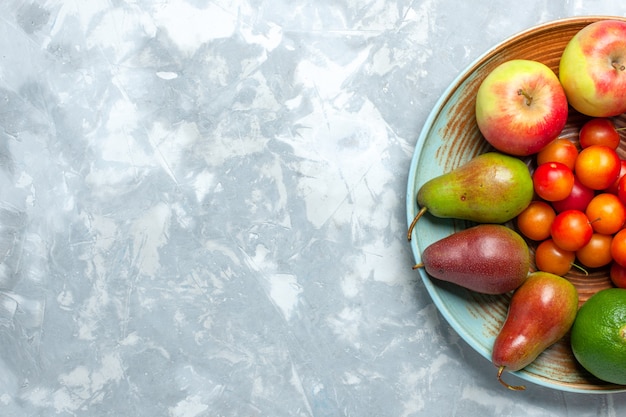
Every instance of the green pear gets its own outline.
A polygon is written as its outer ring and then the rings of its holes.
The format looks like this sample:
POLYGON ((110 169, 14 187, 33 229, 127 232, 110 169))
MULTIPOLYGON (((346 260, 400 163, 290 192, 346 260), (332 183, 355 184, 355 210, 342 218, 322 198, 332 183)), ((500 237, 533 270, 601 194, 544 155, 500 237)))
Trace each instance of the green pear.
POLYGON ((534 195, 532 178, 528 166, 519 158, 497 152, 488 152, 477 156, 458 168, 430 180, 421 186, 417 194, 417 203, 421 208, 409 228, 408 237, 410 241, 415 222, 427 211, 437 217, 462 219, 476 222, 497 224, 504 223, 514 218, 528 206, 534 195))

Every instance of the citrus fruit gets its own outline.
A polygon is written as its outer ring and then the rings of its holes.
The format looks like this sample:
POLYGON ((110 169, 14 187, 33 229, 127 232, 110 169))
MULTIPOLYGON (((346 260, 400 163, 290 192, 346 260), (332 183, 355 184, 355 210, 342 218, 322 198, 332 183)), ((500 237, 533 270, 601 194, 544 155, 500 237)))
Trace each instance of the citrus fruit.
POLYGON ((618 288, 610 288, 599 291, 588 299, 579 310, 571 331, 571 345, 575 358, 586 370, 599 379, 612 383, 626 385, 626 289, 618 288))

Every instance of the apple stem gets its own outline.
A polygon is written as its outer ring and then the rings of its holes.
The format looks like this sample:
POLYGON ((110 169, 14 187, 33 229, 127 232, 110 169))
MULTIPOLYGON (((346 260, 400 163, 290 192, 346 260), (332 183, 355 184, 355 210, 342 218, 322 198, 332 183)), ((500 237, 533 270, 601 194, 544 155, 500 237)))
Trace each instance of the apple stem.
POLYGON ((420 269, 420 268, 424 267, 424 263, 421 262, 416 264, 411 268, 414 270, 420 269))
POLYGON ((524 385, 520 385, 516 386, 511 385, 502 380, 502 374, 506 366, 502 365, 498 368, 497 377, 498 381, 503 385, 509 389, 515 391, 519 391, 527 389, 524 385))
POLYGON ((517 90, 517 94, 525 97, 526 99, 526 105, 529 106, 532 104, 532 96, 531 96, 526 92, 522 89, 517 90))
POLYGON ((623 71, 626 70, 626 66, 623 64, 621 64, 618 62, 613 61, 612 64, 612 65, 615 69, 619 71, 623 71))

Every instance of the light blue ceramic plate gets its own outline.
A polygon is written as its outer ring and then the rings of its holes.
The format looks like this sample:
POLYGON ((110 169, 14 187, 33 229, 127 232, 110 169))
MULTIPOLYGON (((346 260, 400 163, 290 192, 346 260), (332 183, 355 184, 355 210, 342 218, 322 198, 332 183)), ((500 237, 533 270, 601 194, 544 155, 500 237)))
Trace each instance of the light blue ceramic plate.
MULTIPOLYGON (((485 53, 456 78, 439 100, 429 116, 418 139, 410 168, 406 198, 407 204, 407 220, 409 224, 417 213, 416 194, 420 186, 428 180, 449 171, 490 148, 479 132, 474 119, 475 94, 482 79, 496 66, 505 61, 516 58, 537 60, 557 71, 560 56, 569 39, 578 31, 591 22, 609 17, 603 16, 566 19, 543 24, 513 36, 485 53)), ((426 289, 442 315, 466 342, 486 359, 485 366, 493 366, 494 372, 494 384, 498 384, 496 377, 496 367, 490 363, 492 344, 506 316, 510 295, 494 296, 479 294, 456 286, 431 279, 421 268, 420 274, 426 289)), ((527 381, 543 386, 564 391, 584 393, 609 393, 626 391, 626 387, 609 384, 594 378, 576 363, 569 346, 569 341, 566 337, 541 354, 531 365, 513 374, 527 381)), ((420 252, 430 244, 458 230, 469 226, 466 222, 448 219, 438 219, 426 213, 417 223, 410 243, 417 264, 420 260, 420 252)), ((610 285, 608 274, 599 272, 582 280, 575 276, 569 277, 577 287, 582 301, 598 289, 610 285)), ((575 135, 583 120, 581 116, 572 112, 562 136, 575 135)), ((621 117, 618 123, 626 124, 621 117)))

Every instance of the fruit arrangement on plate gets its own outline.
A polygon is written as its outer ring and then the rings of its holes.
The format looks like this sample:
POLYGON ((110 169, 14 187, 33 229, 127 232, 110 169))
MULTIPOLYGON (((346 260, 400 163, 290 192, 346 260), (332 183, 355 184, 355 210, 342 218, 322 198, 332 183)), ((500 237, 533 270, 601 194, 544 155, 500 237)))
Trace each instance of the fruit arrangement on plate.
POLYGON ((506 370, 536 384, 573 392, 626 392, 626 131, 626 19, 615 17, 587 17, 559 20, 523 32, 490 50, 456 79, 430 115, 417 143, 410 171, 407 198, 408 235, 419 272, 435 304, 447 320, 468 343, 493 363, 497 380, 509 389, 520 390, 525 386, 508 384, 502 376, 506 370))

